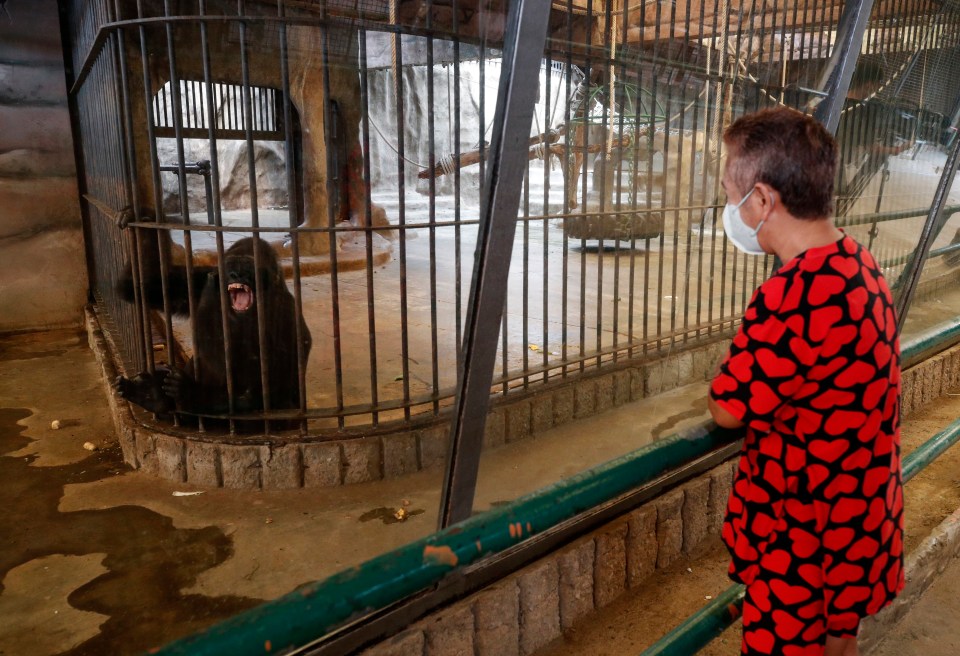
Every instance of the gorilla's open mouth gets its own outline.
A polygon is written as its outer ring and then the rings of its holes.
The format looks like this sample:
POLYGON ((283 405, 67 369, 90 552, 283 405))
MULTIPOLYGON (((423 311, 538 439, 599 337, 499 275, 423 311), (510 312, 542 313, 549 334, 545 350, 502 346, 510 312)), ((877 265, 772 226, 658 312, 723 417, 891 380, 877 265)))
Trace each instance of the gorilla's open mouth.
POLYGON ((250 287, 242 283, 231 283, 228 287, 228 291, 230 295, 231 303, 233 310, 237 312, 245 312, 252 307, 254 300, 254 292, 250 287))

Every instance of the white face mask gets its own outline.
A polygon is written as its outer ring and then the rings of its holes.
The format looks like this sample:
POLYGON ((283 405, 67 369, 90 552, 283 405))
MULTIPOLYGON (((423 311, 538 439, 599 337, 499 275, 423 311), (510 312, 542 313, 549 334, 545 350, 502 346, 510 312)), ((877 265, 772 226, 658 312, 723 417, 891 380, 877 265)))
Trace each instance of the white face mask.
POLYGON ((757 187, 753 188, 737 205, 726 204, 722 215, 724 230, 729 240, 741 251, 748 254, 757 255, 765 254, 759 243, 757 235, 764 222, 760 222, 755 229, 750 228, 743 220, 740 214, 740 208, 757 187))

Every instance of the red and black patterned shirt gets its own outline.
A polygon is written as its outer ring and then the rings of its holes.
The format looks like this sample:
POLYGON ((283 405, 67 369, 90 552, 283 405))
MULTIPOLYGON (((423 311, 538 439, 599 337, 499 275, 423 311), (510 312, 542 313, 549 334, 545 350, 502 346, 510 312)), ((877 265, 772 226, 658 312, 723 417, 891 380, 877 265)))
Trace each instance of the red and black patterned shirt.
POLYGON ((897 328, 892 296, 872 255, 847 235, 833 244, 807 250, 784 266, 755 292, 729 352, 711 386, 711 394, 719 405, 746 424, 747 432, 721 535, 732 554, 730 577, 749 585, 760 572, 797 571, 801 580, 782 583, 823 590, 828 632, 843 634, 855 629, 860 618, 875 613, 891 601, 903 587, 903 508, 899 430, 900 367, 897 328))

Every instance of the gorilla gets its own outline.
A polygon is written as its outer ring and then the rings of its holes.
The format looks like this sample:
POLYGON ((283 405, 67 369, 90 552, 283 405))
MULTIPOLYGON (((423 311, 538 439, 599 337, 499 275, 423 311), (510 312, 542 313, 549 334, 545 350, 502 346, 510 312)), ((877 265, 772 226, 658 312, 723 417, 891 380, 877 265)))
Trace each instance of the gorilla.
MULTIPOLYGON (((186 266, 169 264, 165 281, 170 313, 176 316, 189 316, 191 287, 197 315, 191 317, 195 330, 194 355, 183 370, 171 364, 169 369, 158 368, 154 373, 142 372, 130 379, 120 375, 114 382, 120 397, 160 415, 176 411, 199 415, 222 415, 231 412, 227 381, 227 363, 230 367, 234 414, 262 412, 265 408, 263 376, 265 371, 270 410, 298 410, 300 406, 297 337, 297 322, 302 340, 302 359, 299 363, 305 366, 313 340, 301 314, 296 313, 294 299, 286 285, 278 258, 268 243, 258 237, 246 237, 226 250, 224 262, 227 301, 225 318, 221 309, 219 269, 214 266, 194 266, 188 279, 186 266), (258 326, 261 307, 265 326, 262 353, 258 326), (260 266, 255 267, 254 251, 260 266)), ((164 283, 159 264, 158 240, 161 252, 170 253, 170 236, 163 230, 146 229, 141 269, 145 294, 142 301, 155 310, 164 311, 164 283)), ((128 262, 119 281, 118 292, 125 301, 134 302, 135 286, 132 267, 128 262)), ((296 428, 297 420, 270 420, 275 428, 296 428)), ((238 422, 240 429, 253 430, 263 425, 263 420, 238 422)))

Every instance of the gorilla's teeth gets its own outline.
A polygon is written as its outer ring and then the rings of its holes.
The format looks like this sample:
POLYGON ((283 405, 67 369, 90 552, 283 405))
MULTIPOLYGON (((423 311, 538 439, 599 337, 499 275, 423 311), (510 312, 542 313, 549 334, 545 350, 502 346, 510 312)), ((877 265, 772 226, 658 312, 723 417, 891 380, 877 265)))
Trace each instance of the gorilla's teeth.
POLYGON ((234 311, 243 312, 248 310, 253 304, 253 299, 254 295, 252 289, 247 285, 240 283, 231 283, 228 287, 231 299, 231 304, 234 311))

